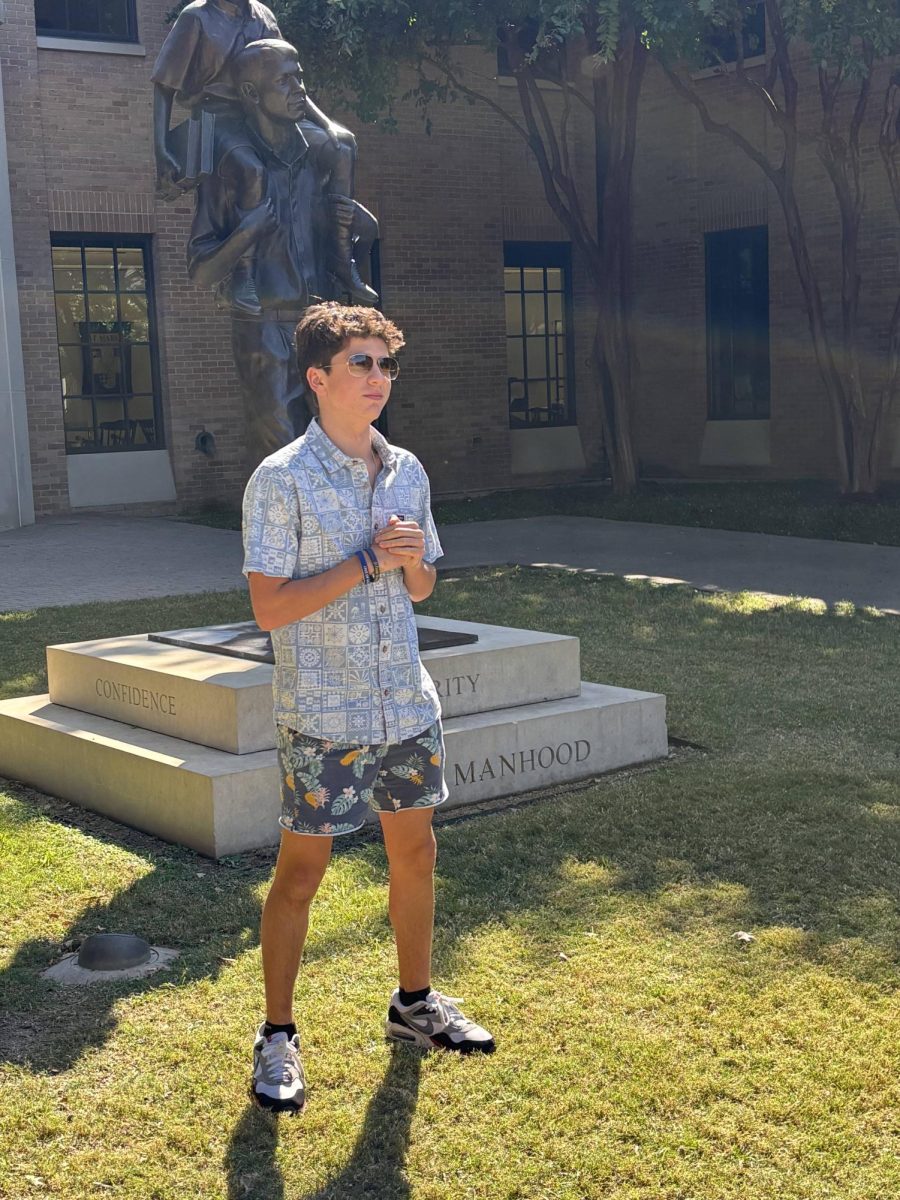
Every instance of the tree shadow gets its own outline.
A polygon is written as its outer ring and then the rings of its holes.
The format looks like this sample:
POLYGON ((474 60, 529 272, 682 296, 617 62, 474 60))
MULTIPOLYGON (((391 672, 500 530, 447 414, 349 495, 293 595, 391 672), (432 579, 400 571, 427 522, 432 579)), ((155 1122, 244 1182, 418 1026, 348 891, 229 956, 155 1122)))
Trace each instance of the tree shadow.
POLYGON ((271 872, 275 851, 248 855, 231 866, 210 861, 182 847, 173 846, 96 814, 48 797, 20 784, 3 784, 5 792, 22 803, 14 818, 21 824, 47 818, 81 832, 93 840, 126 849, 153 868, 108 899, 98 899, 81 910, 61 936, 34 936, 21 944, 0 973, 0 1059, 28 1066, 35 1072, 54 1074, 70 1069, 86 1051, 102 1046, 118 1025, 113 1009, 120 998, 218 975, 224 965, 257 943, 260 908, 255 889, 271 872), (169 968, 144 977, 71 988, 41 978, 40 973, 91 934, 99 931, 135 933, 152 943, 181 951, 169 968))
MULTIPOLYGON (((363 1124, 350 1158, 340 1173, 316 1190, 305 1195, 302 1200, 405 1200, 411 1193, 405 1169, 412 1121, 417 1103, 423 1054, 412 1048, 393 1044, 387 1072, 367 1108, 363 1124)), ((280 1120, 300 1121, 304 1118, 276 1118, 261 1112, 250 1102, 235 1128, 225 1157, 229 1200, 283 1200, 285 1194, 284 1181, 276 1159, 280 1120)))

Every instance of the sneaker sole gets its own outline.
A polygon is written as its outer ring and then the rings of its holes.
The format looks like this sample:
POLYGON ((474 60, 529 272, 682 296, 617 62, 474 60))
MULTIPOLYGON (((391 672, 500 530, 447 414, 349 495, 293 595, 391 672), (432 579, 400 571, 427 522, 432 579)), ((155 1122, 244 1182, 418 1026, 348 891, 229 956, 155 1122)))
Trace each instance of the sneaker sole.
POLYGON ((407 1027, 396 1025, 390 1022, 385 1023, 385 1040, 389 1043, 393 1042, 417 1046, 424 1049, 446 1051, 463 1055, 483 1053, 481 1054, 492 1054, 496 1049, 493 1039, 487 1043, 479 1044, 473 1043, 457 1045, 450 1043, 442 1043, 425 1034, 407 1027))
POLYGON ((279 1115, 297 1116, 304 1112, 306 1105, 306 1096, 299 1106, 292 1102, 279 1101, 265 1097, 261 1097, 250 1087, 249 1096, 256 1107, 261 1111, 279 1115))

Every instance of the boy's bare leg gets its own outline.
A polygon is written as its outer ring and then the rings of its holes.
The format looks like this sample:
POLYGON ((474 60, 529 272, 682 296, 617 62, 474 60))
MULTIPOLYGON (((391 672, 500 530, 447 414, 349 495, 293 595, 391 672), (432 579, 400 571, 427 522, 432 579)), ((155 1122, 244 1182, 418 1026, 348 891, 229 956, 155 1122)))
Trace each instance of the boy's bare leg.
POLYGON ((407 993, 428 987, 431 982, 431 957, 434 915, 434 870, 436 858, 436 845, 432 827, 433 808, 422 808, 379 814, 390 868, 389 913, 396 940, 400 985, 407 993))
POLYGON ((293 993, 307 931, 310 906, 323 877, 331 856, 332 838, 325 836, 305 836, 283 831, 274 879, 264 906, 261 924, 261 943, 265 988, 267 1020, 273 1024, 290 1024, 293 1019, 293 993))

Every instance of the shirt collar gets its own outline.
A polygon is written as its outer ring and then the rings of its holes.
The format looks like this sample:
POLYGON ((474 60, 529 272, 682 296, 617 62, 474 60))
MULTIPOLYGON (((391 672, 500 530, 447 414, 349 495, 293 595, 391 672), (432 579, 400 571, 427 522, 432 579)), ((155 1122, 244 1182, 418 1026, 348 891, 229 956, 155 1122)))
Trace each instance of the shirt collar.
POLYGON ((278 151, 267 142, 253 126, 251 121, 246 121, 246 131, 251 141, 260 152, 263 158, 275 159, 284 165, 290 166, 306 155, 309 149, 309 144, 298 124, 294 126, 294 134, 288 146, 282 151, 278 151))
MULTIPOLYGON (((306 430, 306 439, 325 468, 330 472, 343 468, 349 468, 353 462, 358 460, 352 458, 337 447, 328 437, 314 417, 306 430)), ((392 472, 396 467, 397 454, 394 449, 378 430, 372 427, 372 444, 384 467, 392 472)))

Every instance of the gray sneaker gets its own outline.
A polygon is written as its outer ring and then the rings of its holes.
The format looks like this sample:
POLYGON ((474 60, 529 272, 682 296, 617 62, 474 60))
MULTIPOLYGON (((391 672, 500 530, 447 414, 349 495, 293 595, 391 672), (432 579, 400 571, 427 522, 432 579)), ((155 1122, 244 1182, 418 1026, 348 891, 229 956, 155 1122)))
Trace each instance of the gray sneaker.
POLYGON ((432 989, 424 1000, 407 1007, 400 1005, 398 989, 392 994, 385 1029, 386 1038, 390 1041, 404 1042, 429 1048, 440 1048, 464 1054, 479 1052, 489 1054, 495 1050, 495 1042, 490 1033, 464 1015, 457 1006, 458 998, 450 998, 432 989))
POLYGON ((254 1049, 251 1095, 254 1101, 259 1107, 278 1113, 297 1114, 303 1111, 305 1104, 305 1078, 300 1053, 300 1042, 297 1034, 290 1038, 283 1032, 278 1032, 266 1038, 263 1031, 265 1026, 261 1025, 257 1033, 254 1049))

